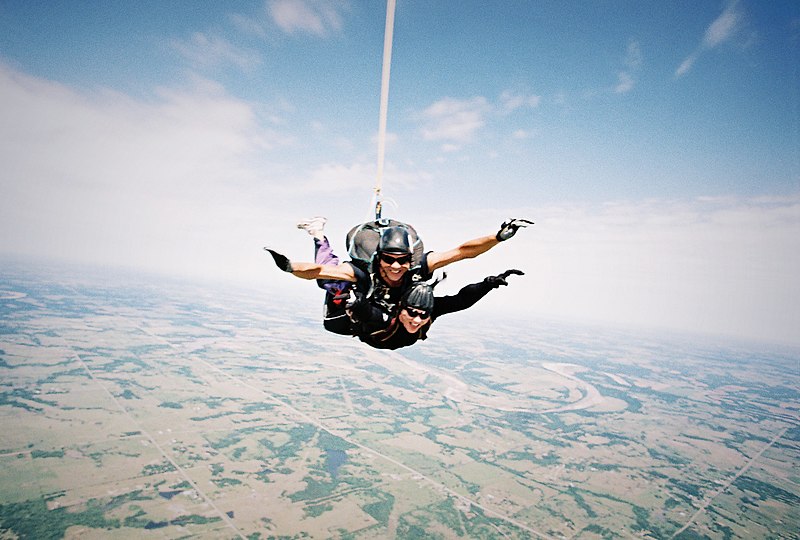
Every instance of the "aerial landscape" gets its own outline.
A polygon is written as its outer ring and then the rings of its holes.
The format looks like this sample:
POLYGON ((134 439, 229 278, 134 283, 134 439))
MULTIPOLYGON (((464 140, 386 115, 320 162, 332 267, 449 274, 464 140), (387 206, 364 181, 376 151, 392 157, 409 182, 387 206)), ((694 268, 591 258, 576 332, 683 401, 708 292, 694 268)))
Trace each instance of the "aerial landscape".
POLYGON ((425 344, 398 352, 373 350, 358 341, 322 332, 315 305, 295 312, 256 296, 177 283, 110 285, 84 278, 48 277, 7 265, 0 279, 0 431, 0 538, 540 538, 796 538, 800 509, 800 378, 798 350, 734 346, 540 322, 493 326, 476 339, 480 315, 441 327, 425 344))
MULTIPOLYGON (((0 0, 0 539, 317 539, 800 540, 800 2, 796 0, 575 0, 429 0, 61 1, 0 0), (349 306, 360 318, 360 338, 325 331, 322 308, 349 306), (356 282, 323 305, 322 278, 356 282), (389 233, 387 219, 413 227, 389 233), (369 249, 345 239, 372 237, 369 249), (360 259, 360 273, 338 263, 360 259)), ((355 326, 340 312, 345 333, 355 326)))

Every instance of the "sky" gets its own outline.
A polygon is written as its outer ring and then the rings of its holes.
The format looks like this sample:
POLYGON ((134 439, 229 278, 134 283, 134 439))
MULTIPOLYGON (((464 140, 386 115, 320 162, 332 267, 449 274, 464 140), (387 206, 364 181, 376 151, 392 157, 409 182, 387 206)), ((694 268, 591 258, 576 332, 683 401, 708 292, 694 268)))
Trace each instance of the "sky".
MULTIPOLYGON (((800 345, 800 4, 796 1, 446 1, 398 0, 394 18, 383 181, 384 215, 414 224, 430 250, 442 251, 495 231, 508 217, 525 217, 537 223, 479 258, 452 265, 440 290, 451 294, 462 285, 513 267, 527 272, 474 308, 480 312, 712 334, 777 343, 800 345)), ((319 214, 328 217, 327 232, 336 250, 343 251, 346 230, 371 216, 370 204, 376 180, 386 4, 378 0, 154 1, 0 1, 0 257, 59 260, 251 286, 304 299, 322 295, 314 285, 278 272, 261 248, 266 244, 297 260, 311 260, 313 246, 296 221, 319 214)))

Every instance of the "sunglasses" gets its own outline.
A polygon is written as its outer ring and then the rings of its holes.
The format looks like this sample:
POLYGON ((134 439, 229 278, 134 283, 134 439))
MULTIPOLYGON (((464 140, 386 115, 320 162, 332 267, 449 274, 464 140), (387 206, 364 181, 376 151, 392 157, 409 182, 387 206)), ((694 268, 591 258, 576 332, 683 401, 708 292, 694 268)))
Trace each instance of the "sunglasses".
POLYGON ((412 258, 411 255, 406 255, 395 257, 385 253, 379 254, 379 259, 389 265, 394 264, 392 263, 396 262, 401 265, 404 265, 410 263, 412 258))
POLYGON ((422 319, 427 319, 430 315, 428 311, 415 309, 416 308, 406 307, 404 309, 411 318, 418 317, 422 319))

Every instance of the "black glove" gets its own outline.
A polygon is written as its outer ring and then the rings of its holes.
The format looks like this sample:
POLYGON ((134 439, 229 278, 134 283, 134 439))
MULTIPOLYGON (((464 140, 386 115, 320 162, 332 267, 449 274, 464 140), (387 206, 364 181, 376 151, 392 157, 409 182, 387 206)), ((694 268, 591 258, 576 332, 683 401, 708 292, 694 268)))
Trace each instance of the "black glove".
POLYGON ((265 247, 264 246, 264 250, 268 251, 272 256, 274 260, 276 265, 282 270, 289 273, 293 272, 292 265, 289 259, 283 255, 269 248, 265 247))
POLYGON ((493 288, 497 288, 502 285, 507 286, 508 284, 506 278, 511 275, 524 275, 524 272, 516 269, 510 269, 496 276, 490 276, 485 278, 484 282, 488 284, 493 288))
POLYGON ((534 224, 533 222, 525 219, 519 219, 513 218, 504 222, 496 235, 497 240, 502 242, 514 236, 514 235, 520 227, 526 227, 534 224))

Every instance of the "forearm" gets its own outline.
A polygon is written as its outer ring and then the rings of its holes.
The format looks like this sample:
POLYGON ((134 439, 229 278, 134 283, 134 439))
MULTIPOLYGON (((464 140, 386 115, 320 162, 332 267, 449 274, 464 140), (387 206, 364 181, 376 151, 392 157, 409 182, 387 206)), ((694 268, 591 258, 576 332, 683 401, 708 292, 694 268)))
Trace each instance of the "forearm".
POLYGON ((476 257, 488 251, 502 241, 505 241, 514 236, 517 230, 533 224, 533 222, 525 219, 511 219, 502 224, 499 231, 494 235, 486 236, 477 238, 464 243, 457 248, 441 253, 430 252, 427 256, 428 269, 431 272, 450 264, 464 259, 476 257))
POLYGON ((467 241, 458 247, 442 253, 430 252, 427 257, 428 267, 431 272, 455 262, 465 259, 476 257, 488 251, 499 243, 496 237, 490 235, 467 241))
POLYGON ((485 296, 494 287, 484 281, 464 286, 456 295, 435 298, 434 311, 434 315, 438 316, 463 310, 472 306, 485 296))
POLYGON ((500 244, 495 235, 490 235, 471 240, 466 242, 456 249, 461 253, 461 259, 472 258, 479 256, 498 244, 500 244))
POLYGON ((315 263, 299 262, 291 262, 292 274, 302 279, 312 280, 317 279, 329 279, 347 281, 355 281, 354 275, 346 266, 324 265, 320 265, 315 263))
POLYGON ((302 279, 312 280, 313 279, 329 279, 343 281, 357 281, 353 267, 348 263, 344 263, 340 265, 321 264, 302 262, 292 262, 284 255, 272 249, 266 247, 264 248, 273 258, 277 267, 285 272, 290 273, 302 279))
POLYGON ((312 280, 313 279, 323 279, 321 275, 323 270, 323 266, 318 264, 301 262, 292 262, 291 265, 293 275, 302 279, 312 280))

